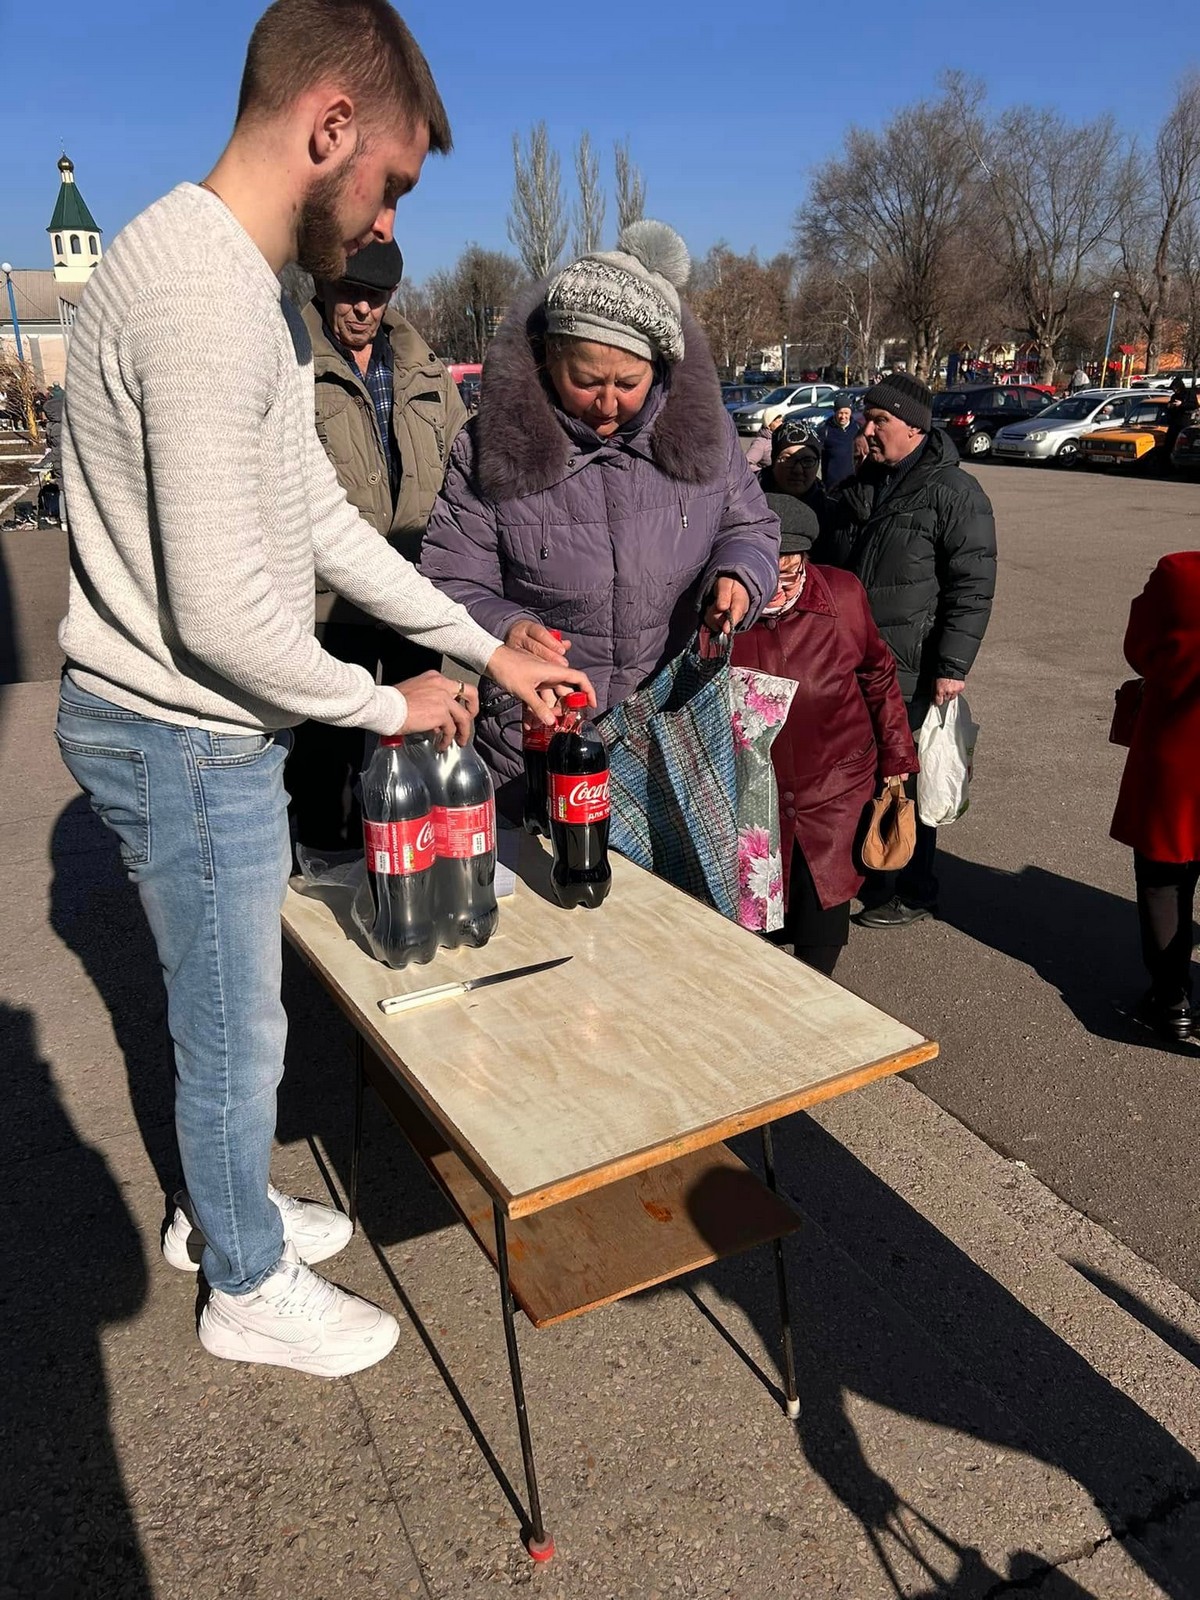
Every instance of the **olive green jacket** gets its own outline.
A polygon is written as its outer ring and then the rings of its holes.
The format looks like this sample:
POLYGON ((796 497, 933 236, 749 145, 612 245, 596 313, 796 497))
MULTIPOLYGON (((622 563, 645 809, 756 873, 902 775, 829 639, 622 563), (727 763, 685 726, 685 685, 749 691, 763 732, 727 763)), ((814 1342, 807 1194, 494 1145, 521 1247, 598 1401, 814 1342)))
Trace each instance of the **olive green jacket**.
MULTIPOLYGON (((451 447, 466 418, 466 411, 449 372, 411 325, 390 309, 383 318, 393 353, 393 394, 392 427, 402 472, 393 509, 387 459, 379 433, 374 406, 365 384, 328 337, 318 302, 312 301, 301 313, 312 342, 315 389, 315 417, 318 434, 350 502, 407 560, 417 563, 428 518, 443 482, 451 447)), ((374 624, 363 612, 326 592, 317 594, 317 619, 374 624)))

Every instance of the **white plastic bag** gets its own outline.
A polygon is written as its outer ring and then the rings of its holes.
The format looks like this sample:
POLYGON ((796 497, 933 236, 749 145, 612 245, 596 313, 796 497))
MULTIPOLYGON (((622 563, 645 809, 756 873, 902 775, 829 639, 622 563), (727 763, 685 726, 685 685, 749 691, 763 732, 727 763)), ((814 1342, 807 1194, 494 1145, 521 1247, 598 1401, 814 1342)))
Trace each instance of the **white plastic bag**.
POLYGON ((972 719, 964 696, 960 694, 939 707, 931 705, 918 733, 917 750, 920 767, 917 782, 917 808, 920 821, 928 826, 941 827, 951 824, 965 813, 969 805, 969 790, 975 747, 979 729, 972 719))

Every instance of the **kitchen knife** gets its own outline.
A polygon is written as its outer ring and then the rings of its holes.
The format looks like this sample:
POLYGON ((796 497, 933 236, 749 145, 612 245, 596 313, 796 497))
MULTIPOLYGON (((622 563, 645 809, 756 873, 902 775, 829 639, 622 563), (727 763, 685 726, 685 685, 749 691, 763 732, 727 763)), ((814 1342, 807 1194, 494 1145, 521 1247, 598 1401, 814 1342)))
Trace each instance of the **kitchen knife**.
POLYGON ((477 978, 434 986, 407 994, 390 997, 378 1002, 380 1010, 387 1015, 393 1015, 446 999, 463 995, 476 990, 551 969, 571 960, 573 956, 565 956, 477 978))

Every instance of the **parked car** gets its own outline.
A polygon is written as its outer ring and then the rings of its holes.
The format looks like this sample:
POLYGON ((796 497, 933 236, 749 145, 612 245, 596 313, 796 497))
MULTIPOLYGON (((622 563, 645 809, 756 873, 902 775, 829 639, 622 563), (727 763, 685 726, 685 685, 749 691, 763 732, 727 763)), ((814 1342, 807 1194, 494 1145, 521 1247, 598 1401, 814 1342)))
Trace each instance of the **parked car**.
POLYGON ((743 384, 722 384, 722 398, 727 410, 732 411, 738 407, 763 400, 771 391, 769 385, 743 384))
POLYGON ((838 392, 835 385, 807 382, 777 387, 760 400, 734 408, 732 414, 739 434, 754 434, 789 409, 818 404, 831 399, 838 392))
POLYGON ((1167 434, 1166 415, 1167 395, 1152 396, 1143 393, 1127 407, 1127 415, 1121 425, 1094 432, 1080 439, 1080 464, 1089 467, 1149 468, 1164 463, 1164 450, 1167 434))
POLYGON ((1188 473, 1200 471, 1200 413, 1193 413, 1193 419, 1182 427, 1176 439, 1170 459, 1172 468, 1177 472, 1188 473))
POLYGON ((1073 465, 1078 461, 1080 440, 1093 432, 1122 427, 1131 411, 1147 399, 1145 391, 1088 389, 1060 399, 1029 420, 999 429, 993 439, 992 454, 1000 460, 1051 461, 1061 465, 1073 465))
POLYGON ((1044 391, 1025 384, 983 385, 977 388, 948 390, 934 396, 933 413, 935 422, 947 432, 964 455, 981 458, 990 452, 995 435, 1007 424, 1014 424, 1027 420, 1046 408, 1049 399, 1044 391))
POLYGON ((808 423, 813 430, 817 430, 834 415, 834 406, 831 397, 829 401, 816 405, 805 405, 786 408, 782 414, 787 421, 799 420, 808 423))

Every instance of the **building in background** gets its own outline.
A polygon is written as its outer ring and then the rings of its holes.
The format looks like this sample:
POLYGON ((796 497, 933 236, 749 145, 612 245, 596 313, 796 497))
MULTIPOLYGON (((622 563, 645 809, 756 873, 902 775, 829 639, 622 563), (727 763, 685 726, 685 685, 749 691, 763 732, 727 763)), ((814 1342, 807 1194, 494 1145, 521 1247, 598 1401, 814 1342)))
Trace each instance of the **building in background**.
MULTIPOLYGON (((39 386, 47 388, 64 380, 70 330, 82 292, 102 254, 102 234, 76 183, 73 163, 64 151, 57 165, 61 183, 48 231, 53 267, 14 269, 11 275, 25 353, 39 386)), ((0 297, 0 343, 15 351, 15 338, 6 294, 0 297)))

